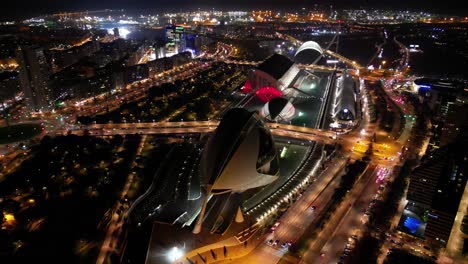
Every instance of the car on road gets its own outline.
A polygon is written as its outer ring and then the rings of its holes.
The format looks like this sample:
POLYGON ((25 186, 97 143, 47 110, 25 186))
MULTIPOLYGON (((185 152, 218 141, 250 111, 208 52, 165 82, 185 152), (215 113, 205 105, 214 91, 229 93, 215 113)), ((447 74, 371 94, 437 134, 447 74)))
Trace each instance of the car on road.
POLYGON ((277 222, 271 227, 271 231, 275 231, 279 226, 281 223, 282 222, 277 221, 279 222, 277 222))
POLYGON ((273 246, 277 246, 278 245, 280 241, 279 240, 275 240, 273 243, 273 246))
POLYGON ((272 240, 274 239, 271 239, 267 241, 267 245, 272 245, 274 241, 272 240))

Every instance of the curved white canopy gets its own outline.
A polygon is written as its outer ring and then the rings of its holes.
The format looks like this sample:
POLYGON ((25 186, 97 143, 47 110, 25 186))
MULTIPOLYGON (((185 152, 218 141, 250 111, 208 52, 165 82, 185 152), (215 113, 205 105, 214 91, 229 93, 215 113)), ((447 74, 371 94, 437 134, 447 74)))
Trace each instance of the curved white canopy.
POLYGON ((307 41, 302 44, 296 52, 295 55, 296 56, 301 52, 305 50, 307 50, 311 49, 316 51, 320 53, 321 54, 323 54, 323 50, 317 42, 313 41, 307 41))

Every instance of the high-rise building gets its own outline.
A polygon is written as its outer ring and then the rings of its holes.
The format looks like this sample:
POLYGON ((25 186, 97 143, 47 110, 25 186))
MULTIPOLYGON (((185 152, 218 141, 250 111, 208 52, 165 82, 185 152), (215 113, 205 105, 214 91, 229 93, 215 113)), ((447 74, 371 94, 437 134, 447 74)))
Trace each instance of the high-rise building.
POLYGON ((418 86, 418 92, 421 97, 427 104, 432 112, 431 126, 431 133, 432 135, 429 144, 429 149, 436 149, 454 141, 457 137, 461 127, 466 119, 466 103, 467 93, 462 82, 455 80, 435 79, 424 78, 416 80, 414 83, 418 86))
POLYGON ((23 46, 18 49, 16 54, 20 72, 20 85, 25 97, 26 103, 30 111, 34 111, 37 112, 51 109, 52 105, 51 96, 51 90, 49 86, 49 70, 44 51, 41 47, 33 46, 23 46))
POLYGON ((166 27, 166 55, 171 56, 179 53, 184 52, 184 51, 186 47, 185 30, 184 28, 180 26, 173 25, 171 26, 166 27))
POLYGON ((443 126, 441 129, 440 137, 440 141, 439 143, 441 147, 449 144, 454 142, 459 136, 462 131, 464 124, 468 124, 468 104, 461 104, 459 105, 453 105, 449 108, 448 113, 443 126))
POLYGON ((114 36, 116 37, 120 37, 119 27, 118 29, 117 27, 113 29, 114 36))
POLYGON ((460 202, 464 192, 468 173, 466 163, 468 156, 465 151, 466 145, 463 141, 459 140, 456 142, 431 151, 424 157, 419 167, 414 170, 411 175, 407 195, 408 203, 406 207, 402 218, 403 226, 403 230, 432 241, 444 247, 449 240, 453 224, 459 208, 460 202))

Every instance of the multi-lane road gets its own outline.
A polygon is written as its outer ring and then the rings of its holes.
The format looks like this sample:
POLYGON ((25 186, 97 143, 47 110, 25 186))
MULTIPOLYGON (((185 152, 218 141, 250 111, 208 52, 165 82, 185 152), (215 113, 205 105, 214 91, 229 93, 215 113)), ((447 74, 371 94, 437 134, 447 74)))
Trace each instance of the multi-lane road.
MULTIPOLYGON (((215 130, 219 123, 218 121, 189 121, 187 122, 166 122, 144 123, 121 123, 99 124, 93 124, 85 126, 76 126, 70 130, 74 134, 82 134, 87 131, 92 135, 98 135, 103 136, 107 135, 130 134, 179 134, 202 133, 207 133, 215 130)), ((323 130, 283 124, 267 123, 274 135, 279 136, 305 140, 308 141, 315 141, 330 144, 336 143, 335 133, 329 131, 323 130)), ((65 131, 58 131, 59 134, 65 134, 69 132, 64 130, 65 131)), ((343 139, 339 141, 344 142, 348 140, 343 139)))
POLYGON ((360 177, 351 191, 347 195, 344 200, 336 210, 319 235, 310 246, 303 256, 301 263, 335 263, 339 262, 347 243, 353 241, 352 236, 359 237, 366 222, 366 217, 365 213, 369 208, 373 199, 378 198, 378 190, 383 181, 378 180, 379 175, 384 175, 388 175, 388 171, 382 174, 382 168, 375 165, 371 164, 366 172, 360 177))
POLYGON ((269 264, 276 264, 287 252, 287 247, 282 247, 283 243, 295 243, 303 234, 309 226, 323 210, 323 205, 326 204, 333 194, 334 189, 338 186, 341 177, 340 176, 346 162, 346 158, 338 158, 332 163, 336 166, 331 166, 321 173, 305 192, 301 196, 286 212, 278 221, 279 224, 274 231, 262 237, 262 242, 249 254, 242 258, 227 262, 225 263, 248 264, 254 264, 258 263, 269 264), (315 205, 315 211, 311 208, 315 205), (276 240, 279 240, 277 245, 276 240))

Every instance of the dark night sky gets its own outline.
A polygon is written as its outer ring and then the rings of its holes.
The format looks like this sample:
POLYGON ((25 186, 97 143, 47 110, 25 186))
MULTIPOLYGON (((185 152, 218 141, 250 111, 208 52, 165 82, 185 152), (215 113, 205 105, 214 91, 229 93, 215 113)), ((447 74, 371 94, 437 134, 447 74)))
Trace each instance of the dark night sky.
POLYGON ((313 7, 314 4, 325 5, 333 5, 337 7, 352 7, 356 8, 361 6, 374 7, 385 7, 401 9, 405 9, 409 8, 415 10, 432 11, 436 13, 451 13, 468 16, 468 10, 462 6, 467 3, 462 0, 382 0, 378 1, 374 0, 334 0, 330 1, 318 0, 240 0, 233 1, 221 0, 131 0, 0 0, 0 20, 5 20, 17 17, 28 17, 39 14, 60 11, 95 9, 108 8, 143 9, 147 10, 152 9, 171 8, 177 10, 181 8, 196 8, 200 7, 231 8, 240 8, 244 9, 255 8, 287 8, 296 9, 300 7, 313 7))

